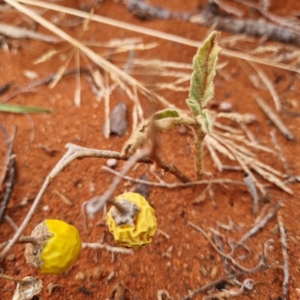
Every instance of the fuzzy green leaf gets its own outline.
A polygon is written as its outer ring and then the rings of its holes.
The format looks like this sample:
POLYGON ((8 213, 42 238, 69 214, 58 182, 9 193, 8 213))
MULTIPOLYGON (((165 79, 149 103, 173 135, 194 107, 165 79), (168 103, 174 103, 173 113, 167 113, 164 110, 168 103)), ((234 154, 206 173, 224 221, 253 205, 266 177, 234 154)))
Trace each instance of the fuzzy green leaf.
POLYGON ((186 101, 189 107, 193 113, 193 114, 196 118, 201 112, 201 109, 199 105, 196 101, 189 99, 186 100, 186 101))
POLYGON ((51 110, 37 107, 24 106, 7 104, 0 104, 0 112, 17 113, 49 113, 53 112, 51 110))
POLYGON ((198 102, 201 107, 204 108, 208 102, 208 101, 212 99, 214 95, 213 82, 214 77, 216 73, 216 64, 219 52, 221 48, 217 45, 217 41, 220 34, 216 31, 213 31, 205 41, 198 51, 196 55, 193 60, 193 65, 194 71, 192 75, 190 89, 189 94, 189 98, 198 102))
POLYGON ((178 111, 173 109, 164 109, 166 110, 162 110, 157 112, 153 115, 153 119, 156 120, 158 120, 168 118, 176 118, 180 117, 180 115, 178 111))
POLYGON ((204 133, 211 133, 213 128, 213 122, 212 118, 209 113, 206 109, 204 109, 201 114, 196 118, 198 123, 201 125, 201 128, 204 133))

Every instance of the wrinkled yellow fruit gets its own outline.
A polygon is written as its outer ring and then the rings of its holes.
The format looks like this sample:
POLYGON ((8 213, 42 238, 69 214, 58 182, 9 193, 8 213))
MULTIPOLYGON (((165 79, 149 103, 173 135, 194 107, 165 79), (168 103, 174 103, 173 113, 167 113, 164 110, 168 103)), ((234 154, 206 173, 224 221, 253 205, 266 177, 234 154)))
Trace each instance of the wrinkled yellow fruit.
POLYGON ((154 209, 150 206, 144 197, 136 193, 128 192, 120 195, 116 198, 117 203, 121 200, 126 200, 133 203, 138 206, 139 210, 134 217, 133 224, 126 223, 128 224, 117 225, 112 213, 115 207, 111 207, 106 216, 106 221, 108 225, 110 231, 113 235, 116 242, 120 245, 126 247, 134 248, 138 248, 141 246, 152 242, 152 238, 156 231, 157 227, 157 221, 154 213, 154 209))
POLYGON ((81 240, 77 228, 61 220, 47 219, 35 227, 30 235, 38 240, 37 244, 27 244, 25 250, 25 255, 27 262, 38 268, 42 274, 59 274, 68 270, 77 259, 81 251, 81 240))

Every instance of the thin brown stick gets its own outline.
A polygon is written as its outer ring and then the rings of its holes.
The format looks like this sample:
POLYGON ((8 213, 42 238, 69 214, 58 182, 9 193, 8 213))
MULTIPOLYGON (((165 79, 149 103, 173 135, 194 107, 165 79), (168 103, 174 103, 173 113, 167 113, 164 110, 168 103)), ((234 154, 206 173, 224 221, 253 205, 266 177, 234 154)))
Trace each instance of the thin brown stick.
MULTIPOLYGON (((31 236, 22 236, 24 237, 20 237, 16 243, 30 243, 35 244, 37 243, 37 239, 31 236)), ((6 247, 6 245, 10 242, 8 241, 1 243, 0 246, 0 250, 1 250, 6 247)))
POLYGON ((235 250, 237 247, 241 245, 246 241, 253 236, 267 224, 267 222, 275 216, 282 202, 282 200, 280 200, 272 206, 263 218, 258 222, 238 241, 233 249, 235 250))
POLYGON ((136 183, 144 184, 152 186, 168 188, 171 189, 181 187, 188 187, 198 185, 207 185, 211 183, 214 184, 219 184, 221 185, 226 184, 241 185, 245 185, 245 183, 241 181, 233 180, 224 178, 222 179, 211 179, 207 180, 195 181, 183 183, 168 183, 161 180, 161 182, 155 182, 129 177, 131 176, 123 176, 118 172, 112 169, 102 165, 102 169, 109 172, 113 174, 121 177, 126 180, 136 183))
POLYGON ((267 76, 263 70, 257 65, 253 63, 250 62, 250 64, 256 71, 262 81, 265 85, 266 87, 269 91, 274 101, 277 112, 280 112, 282 109, 280 98, 272 82, 267 76))
POLYGON ((248 271, 244 271, 229 275, 229 276, 218 279, 207 284, 190 292, 189 293, 189 294, 185 296, 182 300, 190 300, 195 296, 201 292, 203 292, 210 289, 214 287, 218 284, 222 282, 230 282, 232 279, 246 275, 252 274, 264 271, 274 267, 274 265, 266 265, 262 266, 258 267, 260 268, 250 270, 248 271))
POLYGON ((271 130, 270 133, 271 138, 275 147, 275 149, 277 152, 277 154, 284 168, 286 174, 289 174, 288 167, 287 161, 282 152, 281 148, 279 144, 276 136, 276 132, 275 130, 271 130))
POLYGON ((86 242, 82 243, 82 248, 99 249, 104 249, 110 252, 116 253, 127 254, 134 254, 133 250, 129 249, 122 248, 116 247, 112 247, 108 245, 99 243, 84 243, 86 242))
POLYGON ((0 279, 3 279, 11 281, 22 284, 23 283, 25 284, 29 282, 19 279, 17 279, 13 277, 5 275, 0 273, 0 279))
POLYGON ((288 253, 287 249, 288 249, 287 243, 286 230, 284 225, 282 216, 278 214, 277 219, 280 233, 280 237, 282 246, 283 266, 283 276, 282 291, 282 295, 281 299, 283 300, 287 300, 288 299, 288 295, 289 275, 288 253))
MULTIPOLYGON (((104 205, 106 201, 110 198, 121 181, 123 179, 120 177, 114 177, 113 181, 109 187, 105 192, 103 195, 92 198, 86 205, 86 212, 92 216, 96 214, 104 205)), ((123 168, 121 172, 122 175, 124 175, 134 166, 136 162, 142 159, 151 155, 152 149, 151 145, 150 147, 146 147, 139 152, 139 153, 134 155, 129 158, 127 162, 123 168)))
POLYGON ((219 254, 223 257, 227 259, 236 267, 243 271, 248 271, 253 270, 259 267, 263 264, 264 264, 264 259, 261 259, 257 266, 251 269, 246 268, 242 266, 238 263, 236 261, 231 255, 232 253, 234 251, 231 251, 231 253, 227 254, 221 251, 213 242, 208 235, 204 230, 193 223, 189 221, 187 221, 187 224, 197 231, 198 231, 203 234, 205 238, 209 241, 211 245, 214 249, 219 254))
POLYGON ((125 213, 128 211, 122 206, 124 205, 122 205, 118 202, 114 200, 110 199, 109 198, 106 202, 111 204, 116 207, 117 210, 121 213, 125 213))
POLYGON ((5 213, 5 211, 13 191, 15 182, 16 174, 16 160, 15 155, 13 152, 13 144, 16 132, 16 128, 15 126, 11 137, 8 137, 6 130, 7 129, 3 126, 5 125, 1 126, 5 136, 7 147, 7 157, 3 174, 0 179, 0 186, 2 186, 3 182, 3 181, 7 176, 6 183, 5 192, 0 204, 0 224, 2 223, 5 213))

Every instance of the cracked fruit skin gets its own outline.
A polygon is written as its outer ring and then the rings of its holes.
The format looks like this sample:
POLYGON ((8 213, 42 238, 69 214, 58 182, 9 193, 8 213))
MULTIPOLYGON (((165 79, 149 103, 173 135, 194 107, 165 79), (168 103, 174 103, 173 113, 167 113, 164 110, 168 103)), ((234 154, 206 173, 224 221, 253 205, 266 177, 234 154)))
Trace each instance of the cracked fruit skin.
POLYGON ((116 199, 117 202, 124 199, 133 203, 137 205, 140 210, 135 217, 134 222, 134 226, 127 224, 119 226, 116 223, 111 214, 112 206, 106 216, 106 221, 108 225, 110 231, 113 235, 116 243, 122 246, 136 249, 144 245, 152 242, 152 238, 156 231, 157 227, 157 221, 154 213, 154 209, 151 207, 143 196, 137 193, 129 192, 119 195, 116 199))
POLYGON ((25 254, 27 262, 30 263, 39 269, 42 274, 59 274, 67 271, 78 258, 81 251, 81 240, 77 228, 63 221, 54 219, 47 219, 36 226, 31 235, 41 241, 38 245, 26 244, 25 254))

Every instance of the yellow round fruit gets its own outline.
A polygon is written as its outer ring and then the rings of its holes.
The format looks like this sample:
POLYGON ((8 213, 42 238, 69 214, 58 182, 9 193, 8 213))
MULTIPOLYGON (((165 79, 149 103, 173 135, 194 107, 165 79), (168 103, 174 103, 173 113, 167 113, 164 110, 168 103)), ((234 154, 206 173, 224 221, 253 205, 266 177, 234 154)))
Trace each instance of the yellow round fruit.
POLYGON ((27 244, 25 250, 25 255, 27 262, 38 268, 42 274, 59 274, 67 271, 78 258, 81 251, 81 240, 77 228, 61 220, 47 219, 34 228, 31 234, 32 237, 36 238, 37 242, 36 244, 27 244))
POLYGON ((128 192, 120 195, 115 200, 121 204, 128 201, 134 204, 138 208, 133 218, 133 221, 122 224, 116 222, 116 218, 114 216, 116 209, 114 206, 111 207, 106 216, 106 221, 110 231, 113 235, 116 242, 117 243, 122 246, 132 248, 138 248, 141 246, 152 242, 152 238, 156 231, 157 227, 157 221, 154 213, 154 209, 151 207, 143 196, 137 193, 128 192))

